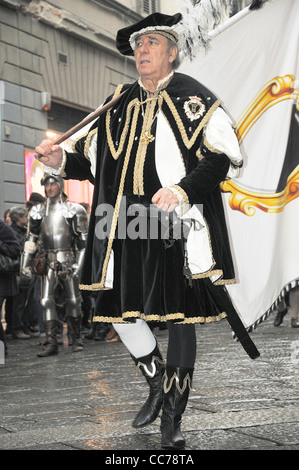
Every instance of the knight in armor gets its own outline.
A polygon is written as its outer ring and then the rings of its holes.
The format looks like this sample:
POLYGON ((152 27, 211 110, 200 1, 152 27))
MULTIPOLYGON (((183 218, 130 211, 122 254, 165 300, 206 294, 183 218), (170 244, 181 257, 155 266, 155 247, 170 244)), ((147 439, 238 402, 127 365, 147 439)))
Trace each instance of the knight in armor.
POLYGON ((46 341, 37 356, 42 357, 58 354, 57 333, 59 322, 55 301, 55 290, 59 282, 65 292, 66 316, 71 327, 72 343, 72 352, 81 351, 83 347, 81 336, 81 304, 82 300, 79 288, 79 278, 84 256, 88 225, 88 221, 86 211, 81 205, 69 202, 63 190, 63 179, 58 176, 46 174, 42 180, 47 198, 45 202, 32 207, 29 213, 28 230, 21 265, 21 273, 23 277, 31 278, 32 274, 32 263, 38 250, 44 253, 46 258, 46 266, 43 278, 42 298, 41 302, 43 309, 43 317, 46 333, 46 341))

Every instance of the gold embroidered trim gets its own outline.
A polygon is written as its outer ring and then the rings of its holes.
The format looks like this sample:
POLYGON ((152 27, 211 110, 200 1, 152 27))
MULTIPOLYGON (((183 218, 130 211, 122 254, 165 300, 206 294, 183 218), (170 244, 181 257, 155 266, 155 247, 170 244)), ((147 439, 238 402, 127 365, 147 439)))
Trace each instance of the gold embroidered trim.
POLYGON ((196 152, 196 155, 199 160, 205 159, 204 158, 204 157, 201 153, 200 147, 196 152))
POLYGON ((81 290, 95 291, 102 290, 111 290, 111 288, 102 286, 101 285, 100 283, 92 283, 94 284, 87 285, 83 284, 79 284, 80 291, 81 290))
MULTIPOLYGON (((147 102, 145 111, 143 113, 143 124, 135 161, 133 181, 133 194, 138 195, 144 195, 144 183, 143 178, 144 166, 147 150, 148 144, 150 141, 150 137, 153 137, 150 132, 154 121, 158 114, 161 109, 163 98, 159 95, 155 95, 151 100, 146 100, 147 102), (158 109, 155 114, 155 109, 158 101, 158 109), (148 139, 144 138, 144 137, 148 136, 148 139)), ((140 101, 140 107, 144 104, 140 101)))
POLYGON ((195 391, 196 391, 192 386, 192 380, 189 373, 187 373, 183 380, 183 384, 181 388, 180 386, 179 379, 176 372, 174 372, 171 378, 168 378, 167 373, 167 371, 165 371, 164 376, 165 377, 163 387, 164 393, 168 393, 172 387, 174 380, 175 380, 176 387, 180 394, 182 395, 185 390, 188 386, 190 390, 195 391), (169 384, 167 387, 167 382, 169 379, 169 384))
POLYGON ((218 270, 210 269, 211 270, 202 273, 192 274, 192 279, 199 279, 209 277, 216 275, 220 275, 221 276, 223 275, 223 271, 222 270, 218 270))
POLYGON ((139 311, 127 311, 122 314, 123 319, 124 318, 129 318, 131 317, 136 318, 140 318, 146 321, 162 321, 173 320, 184 319, 185 317, 184 313, 174 313, 165 315, 153 314, 145 314, 139 311))
POLYGON ((124 321, 121 317, 110 317, 98 316, 94 316, 92 320, 94 322, 101 322, 114 323, 129 324, 132 323, 128 321, 124 321))
POLYGON ((77 142, 87 136, 86 143, 85 141, 84 148, 84 152, 83 152, 85 157, 88 158, 88 152, 90 144, 90 142, 94 134, 95 135, 98 131, 98 129, 96 128, 89 132, 88 130, 85 134, 84 134, 80 136, 73 142, 71 147, 74 153, 76 151, 75 146, 77 142))
POLYGON ((223 312, 217 315, 205 317, 199 317, 185 318, 184 321, 180 322, 175 322, 178 324, 196 324, 194 323, 207 324, 217 322, 218 322, 227 317, 227 313, 223 312))
POLYGON ((213 284, 218 285, 225 285, 236 284, 236 279, 234 278, 232 279, 222 279, 218 280, 213 284))
POLYGON ((203 142, 204 144, 208 149, 209 150, 213 153, 222 154, 223 152, 218 150, 209 143, 205 136, 204 137, 204 142, 203 142))
POLYGON ((220 106, 221 102, 220 100, 215 101, 215 102, 204 116, 199 125, 196 129, 192 135, 191 139, 188 138, 184 125, 175 106, 171 100, 166 90, 162 90, 162 94, 168 106, 174 117, 181 135, 184 143, 188 150, 193 146, 200 132, 205 125, 209 119, 212 113, 220 106))
POLYGON ((111 317, 103 316, 97 316, 93 317, 93 321, 97 322, 120 323, 130 324, 131 322, 125 318, 140 318, 146 321, 162 321, 166 322, 168 320, 183 320, 175 323, 182 324, 194 324, 198 323, 202 324, 206 323, 207 324, 214 322, 218 322, 227 317, 227 313, 223 312, 217 315, 205 317, 201 316, 196 317, 186 318, 183 313, 176 313, 163 315, 153 314, 146 315, 138 311, 133 311, 129 312, 124 312, 121 317, 117 317, 109 316, 111 317))
MULTIPOLYGON (((117 160, 119 156, 123 150, 126 137, 129 128, 130 118, 131 111, 134 106, 139 103, 138 99, 136 98, 129 103, 127 107, 125 124, 122 132, 117 150, 115 148, 111 134, 110 127, 110 122, 112 109, 108 109, 106 117, 106 128, 107 140, 110 151, 114 159, 117 160)), ((119 85, 116 90, 113 98, 117 97, 120 93, 123 85, 119 85)), ((134 132, 135 135, 135 129, 134 132)), ((135 110, 136 112, 136 107, 135 110)), ((139 112, 139 107, 138 110, 139 112)))
POLYGON ((88 135, 88 130, 86 133, 79 136, 78 137, 78 138, 74 140, 71 147, 74 153, 76 151, 75 146, 78 141, 88 135))
POLYGON ((178 185, 172 185, 171 188, 173 188, 177 190, 181 195, 183 197, 184 203, 184 204, 189 205, 189 199, 187 193, 178 185))
POLYGON ((84 147, 84 154, 87 159, 88 157, 88 152, 90 144, 92 138, 98 131, 98 129, 96 128, 94 129, 88 133, 88 134, 84 147))

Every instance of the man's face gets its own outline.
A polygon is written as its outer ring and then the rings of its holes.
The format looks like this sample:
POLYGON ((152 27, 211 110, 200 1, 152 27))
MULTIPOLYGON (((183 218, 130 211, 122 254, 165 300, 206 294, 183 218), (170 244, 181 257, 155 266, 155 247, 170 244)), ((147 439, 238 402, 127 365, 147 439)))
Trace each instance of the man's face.
POLYGON ((60 194, 60 189, 59 184, 55 181, 48 180, 45 186, 45 190, 46 196, 53 200, 55 200, 59 198, 60 194))
POLYGON ((24 215, 18 218, 17 226, 18 224, 21 227, 23 227, 27 225, 27 218, 28 218, 27 214, 24 215))
POLYGON ((159 34, 149 33, 138 37, 136 41, 135 56, 136 68, 142 78, 158 81, 168 75, 172 69, 172 64, 177 54, 177 47, 170 47, 167 38, 159 34))
POLYGON ((13 224, 12 223, 9 213, 9 211, 5 216, 5 222, 9 225, 13 224))

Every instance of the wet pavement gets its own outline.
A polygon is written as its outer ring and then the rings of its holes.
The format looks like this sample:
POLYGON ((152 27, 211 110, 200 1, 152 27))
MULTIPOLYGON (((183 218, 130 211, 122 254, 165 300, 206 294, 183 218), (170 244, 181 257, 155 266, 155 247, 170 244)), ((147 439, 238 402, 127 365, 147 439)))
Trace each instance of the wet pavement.
MULTIPOLYGON (((161 452, 159 427, 160 419, 148 427, 138 430, 132 428, 131 423, 137 411, 147 396, 147 386, 142 375, 136 375, 135 366, 123 344, 119 342, 108 343, 85 339, 83 352, 72 353, 65 337, 57 356, 38 358, 38 339, 8 340, 8 355, 0 369, 0 450, 102 450, 106 460, 110 454, 115 460, 122 451, 127 451, 126 455, 136 455, 136 451, 149 451, 154 454, 161 452)), ((290 319, 287 315, 279 328, 273 326, 274 313, 250 335, 261 352, 261 357, 253 361, 246 354, 239 343, 234 341, 228 324, 225 319, 221 323, 197 327, 197 359, 193 385, 195 389, 191 394, 183 419, 182 428, 187 441, 186 450, 178 452, 188 458, 195 450, 299 450, 299 329, 290 328, 290 319)), ((154 332, 164 352, 167 344, 167 331, 155 328, 154 332)))

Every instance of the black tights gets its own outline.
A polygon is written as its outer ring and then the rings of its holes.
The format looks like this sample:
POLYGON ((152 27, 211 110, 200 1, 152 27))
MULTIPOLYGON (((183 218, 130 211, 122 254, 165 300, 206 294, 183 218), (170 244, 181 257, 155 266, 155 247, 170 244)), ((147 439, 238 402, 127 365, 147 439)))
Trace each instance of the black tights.
POLYGON ((167 360, 167 364, 174 367, 178 367, 193 368, 194 366, 196 354, 196 341, 195 324, 176 324, 170 321, 167 322, 169 339, 168 343, 167 360))

